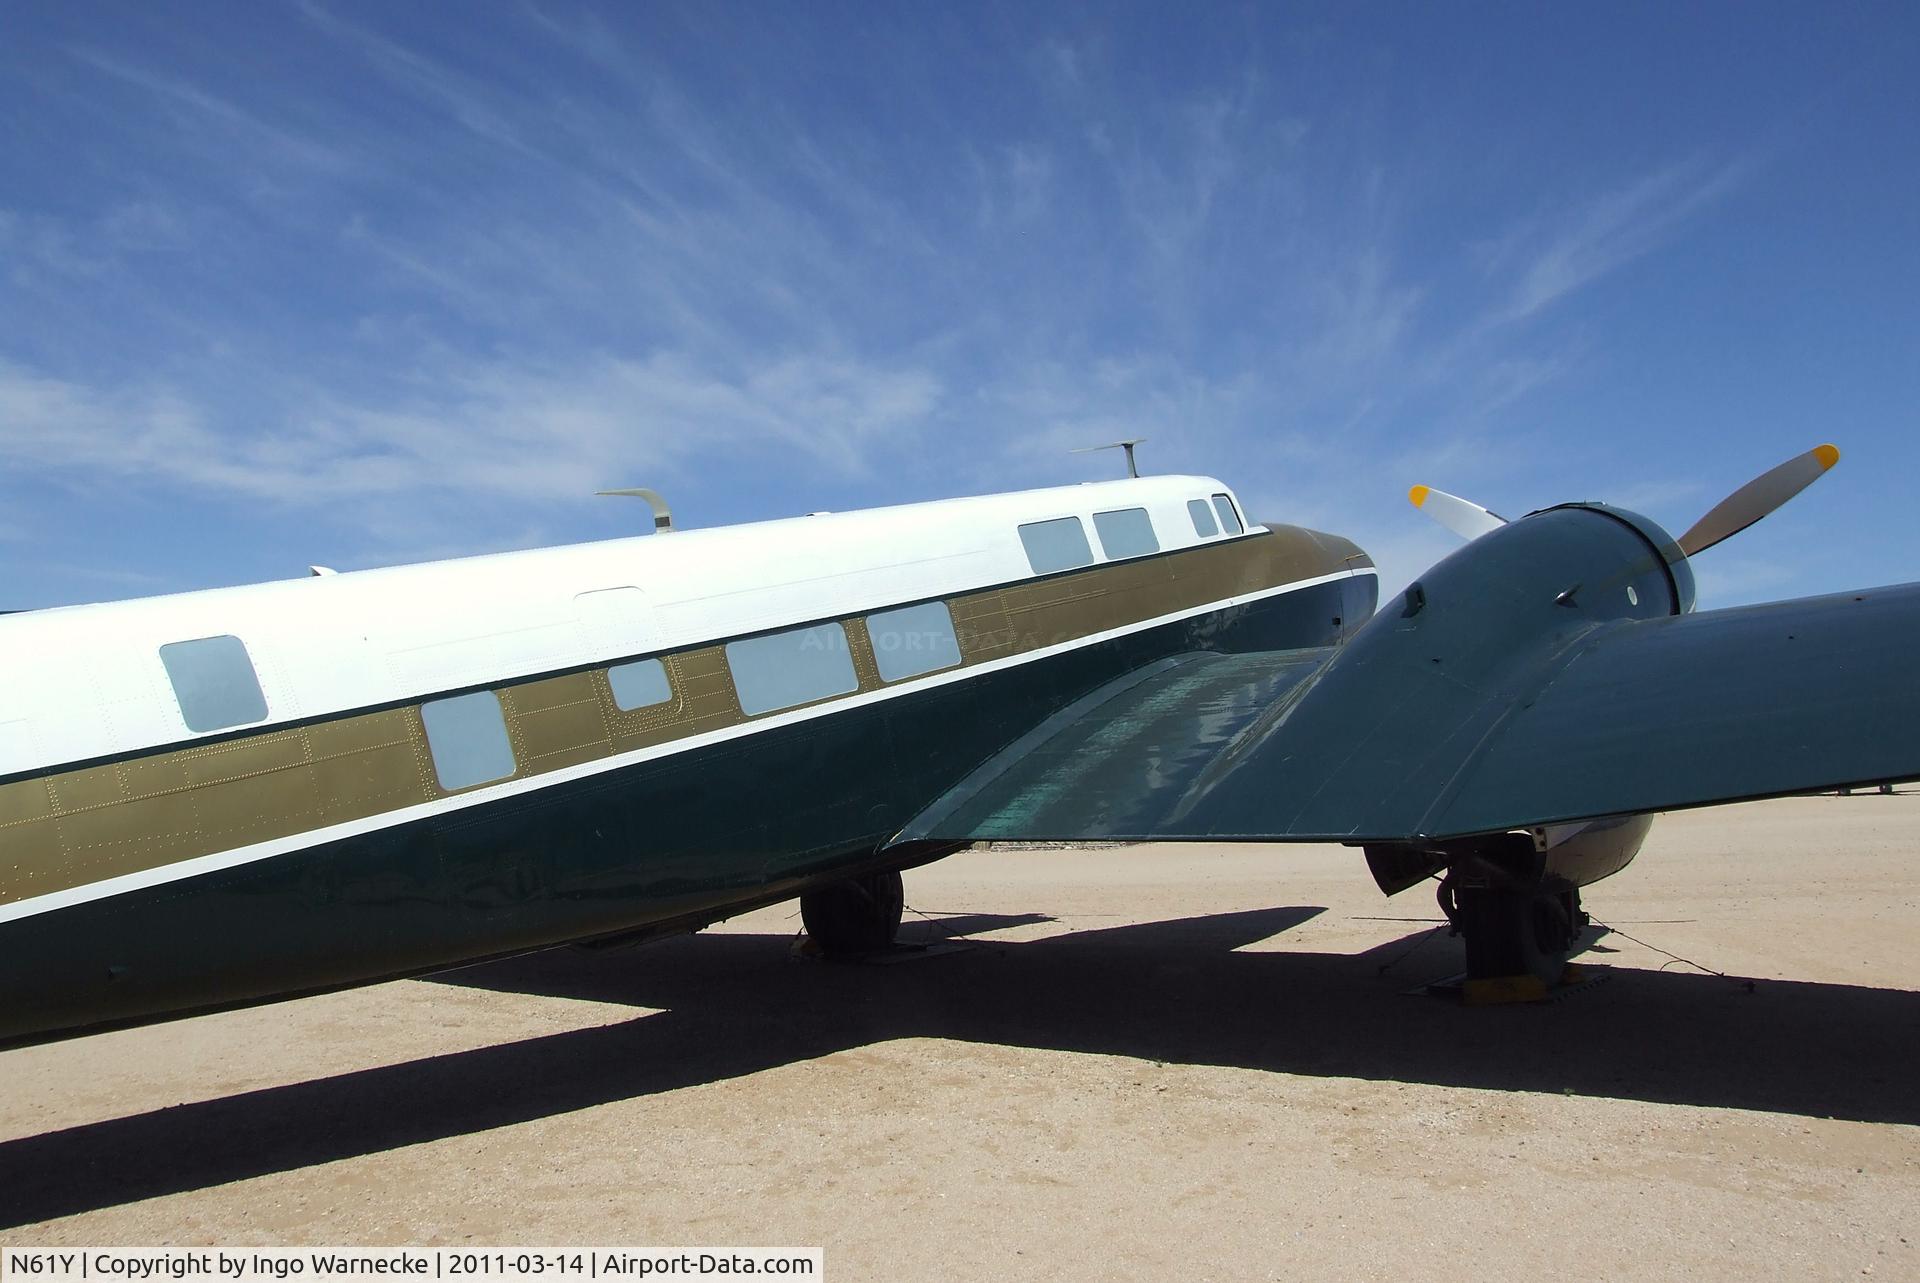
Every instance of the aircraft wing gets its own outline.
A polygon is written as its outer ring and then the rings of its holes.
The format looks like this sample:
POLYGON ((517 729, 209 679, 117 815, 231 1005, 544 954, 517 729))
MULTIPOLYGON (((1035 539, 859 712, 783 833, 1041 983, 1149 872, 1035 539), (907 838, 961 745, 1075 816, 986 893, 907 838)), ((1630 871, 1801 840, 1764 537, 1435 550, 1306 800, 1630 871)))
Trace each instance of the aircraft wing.
POLYGON ((1496 620, 1477 657, 1463 650, 1462 632, 1420 634, 1417 614, 1386 612, 1344 648, 1239 655, 1183 654, 1116 681, 1046 721, 977 770, 915 819, 896 840, 1428 840, 1920 777, 1920 584, 1709 612, 1602 621, 1503 649, 1496 620))

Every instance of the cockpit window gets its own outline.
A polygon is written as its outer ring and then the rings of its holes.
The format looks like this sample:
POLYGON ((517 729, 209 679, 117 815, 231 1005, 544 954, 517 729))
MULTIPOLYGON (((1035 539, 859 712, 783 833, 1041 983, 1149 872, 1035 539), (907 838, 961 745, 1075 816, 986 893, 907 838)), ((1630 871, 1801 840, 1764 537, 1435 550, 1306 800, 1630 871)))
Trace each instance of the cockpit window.
POLYGON ((1228 534, 1243 533, 1243 526, 1232 500, 1228 495, 1222 493, 1213 495, 1213 504, 1219 516, 1221 529, 1228 534))
POLYGON ((1187 506, 1196 534, 1202 538, 1211 538, 1219 533, 1213 510, 1205 500, 1195 499, 1188 502, 1187 506))

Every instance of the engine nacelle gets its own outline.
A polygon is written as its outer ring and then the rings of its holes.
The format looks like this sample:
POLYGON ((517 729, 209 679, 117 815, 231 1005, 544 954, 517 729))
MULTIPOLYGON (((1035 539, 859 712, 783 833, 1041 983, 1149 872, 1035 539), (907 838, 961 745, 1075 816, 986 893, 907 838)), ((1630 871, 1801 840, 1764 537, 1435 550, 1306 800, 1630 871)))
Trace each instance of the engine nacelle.
POLYGON ((1548 826, 1531 830, 1536 846, 1546 857, 1546 875, 1577 887, 1588 885, 1621 871, 1636 857, 1650 830, 1654 816, 1635 815, 1590 821, 1583 824, 1548 826))
MULTIPOLYGON (((1580 503, 1542 510, 1480 538, 1443 560, 1386 606, 1354 645, 1343 665, 1377 684, 1409 683, 1430 677, 1419 657, 1462 686, 1487 694, 1503 690, 1523 699, 1533 671, 1599 623, 1686 613, 1695 606, 1695 582, 1688 560, 1670 534, 1642 515, 1600 504, 1580 503)), ((1651 816, 1620 816, 1442 841, 1366 843, 1368 866, 1381 890, 1390 896, 1434 875, 1469 852, 1498 849, 1514 862, 1531 863, 1543 877, 1578 888, 1622 870, 1636 856, 1651 826, 1651 816)), ((1409 726, 1409 735, 1473 734, 1473 718, 1463 718, 1457 728, 1409 726)), ((1419 706, 1409 688, 1406 706, 1419 706)))

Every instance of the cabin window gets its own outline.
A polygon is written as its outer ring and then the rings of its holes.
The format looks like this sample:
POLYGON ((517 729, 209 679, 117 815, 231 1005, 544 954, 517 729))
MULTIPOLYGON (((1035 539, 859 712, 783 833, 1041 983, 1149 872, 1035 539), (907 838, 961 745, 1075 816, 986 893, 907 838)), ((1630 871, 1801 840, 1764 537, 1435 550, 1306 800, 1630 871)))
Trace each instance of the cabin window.
POLYGON ((1148 512, 1143 507, 1094 513, 1094 524, 1106 558, 1117 559, 1140 556, 1158 552, 1159 544, 1148 512))
POLYGON ((1224 532, 1231 534, 1243 533, 1243 527, 1232 500, 1227 494, 1217 494, 1213 496, 1214 506, 1219 515, 1220 526, 1224 532))
POLYGON ((727 643, 725 651, 742 711, 750 717, 857 691, 858 681, 842 624, 830 623, 727 643))
POLYGON ((671 685, 664 665, 661 660, 654 658, 615 665, 609 668, 607 675, 616 707, 622 711, 630 711, 667 702, 672 698, 671 685))
POLYGON ((164 644, 158 650, 187 728, 195 732, 209 732, 265 720, 268 711, 255 669, 243 642, 233 635, 226 635, 164 644))
POLYGON ((1094 558, 1081 520, 1077 516, 1019 525, 1018 531, 1034 574, 1046 574, 1092 564, 1094 558))
POLYGON ((1218 528, 1213 510, 1205 500, 1196 499, 1188 501, 1187 506, 1196 534, 1203 538, 1210 538, 1218 534, 1218 528))
POLYGON ((937 601, 873 614, 867 618, 867 628, 882 681, 891 682, 958 665, 962 659, 949 608, 944 602, 937 601))
POLYGON ((452 792, 513 776, 516 765, 499 699, 492 691, 482 691, 428 702, 421 706, 421 715, 439 783, 444 790, 452 792))

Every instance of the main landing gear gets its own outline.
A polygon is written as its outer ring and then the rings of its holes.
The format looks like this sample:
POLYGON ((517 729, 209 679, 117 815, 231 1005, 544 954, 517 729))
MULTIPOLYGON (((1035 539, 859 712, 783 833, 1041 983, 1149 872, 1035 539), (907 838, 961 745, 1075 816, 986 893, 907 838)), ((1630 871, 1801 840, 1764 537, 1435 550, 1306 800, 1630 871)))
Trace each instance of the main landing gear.
POLYGON ((825 956, 832 958, 856 957, 889 949, 900 927, 904 909, 902 874, 896 870, 882 870, 826 886, 801 895, 802 920, 807 933, 825 956))
POLYGON ((1572 883, 1547 875, 1531 852, 1477 853, 1451 862, 1436 896, 1455 933, 1464 938, 1467 969, 1463 996, 1471 1003, 1538 1000, 1571 977, 1568 958, 1590 920, 1581 909, 1579 891, 1572 883))
POLYGON ((1577 888, 1521 890, 1502 887, 1457 886, 1449 879, 1442 882, 1439 895, 1442 910, 1464 942, 1469 980, 1493 980, 1530 976, 1549 986, 1560 982, 1567 967, 1567 957, 1588 919, 1580 909, 1577 888))

